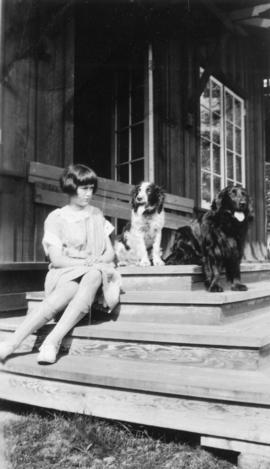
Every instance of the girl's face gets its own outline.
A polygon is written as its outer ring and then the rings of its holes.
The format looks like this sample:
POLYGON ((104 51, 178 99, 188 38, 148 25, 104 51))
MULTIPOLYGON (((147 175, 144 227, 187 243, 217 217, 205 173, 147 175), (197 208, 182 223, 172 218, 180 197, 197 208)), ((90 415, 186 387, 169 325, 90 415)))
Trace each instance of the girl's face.
POLYGON ((87 185, 78 186, 76 194, 71 198, 71 203, 76 206, 82 208, 88 205, 93 195, 94 185, 89 184, 87 185))

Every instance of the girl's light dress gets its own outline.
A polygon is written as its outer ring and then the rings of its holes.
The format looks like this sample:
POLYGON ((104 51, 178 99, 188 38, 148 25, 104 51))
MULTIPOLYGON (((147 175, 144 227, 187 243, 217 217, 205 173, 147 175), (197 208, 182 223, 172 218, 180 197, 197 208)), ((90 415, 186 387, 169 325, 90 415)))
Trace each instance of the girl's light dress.
MULTIPOLYGON (((86 258, 91 255, 98 257, 103 254, 106 244, 106 238, 111 234, 114 229, 113 225, 109 221, 105 219, 101 211, 97 208, 89 205, 81 210, 75 211, 68 205, 61 208, 56 209, 49 214, 45 221, 44 228, 44 236, 42 242, 46 255, 48 255, 48 246, 56 246, 60 248, 64 254, 70 257, 79 259, 86 258)), ((78 279, 91 270, 93 266, 82 265, 60 268, 54 268, 51 264, 45 280, 45 296, 51 293, 57 286, 62 285, 72 280, 78 279)), ((99 263, 98 270, 103 270, 99 263)), ((104 263, 105 270, 109 267, 104 263)))

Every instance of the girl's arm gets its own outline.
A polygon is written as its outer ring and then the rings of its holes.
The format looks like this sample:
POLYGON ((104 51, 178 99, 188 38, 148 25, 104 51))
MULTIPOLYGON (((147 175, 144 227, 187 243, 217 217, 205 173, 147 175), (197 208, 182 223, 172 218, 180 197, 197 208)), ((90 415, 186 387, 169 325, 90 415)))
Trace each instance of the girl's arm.
POLYGON ((55 268, 60 268, 76 266, 88 265, 92 265, 96 263, 111 263, 114 259, 114 252, 112 244, 110 238, 106 236, 106 241, 104 253, 98 258, 93 257, 95 256, 90 256, 87 258, 80 258, 70 257, 64 254, 60 248, 52 245, 48 246, 48 255, 52 265, 55 268))
POLYGON ((84 265, 86 264, 86 260, 85 259, 73 258, 68 256, 63 253, 61 248, 57 246, 50 245, 47 249, 48 251, 48 255, 51 263, 54 268, 59 268, 84 265))
POLYGON ((105 263, 109 263, 113 261, 115 256, 114 250, 112 244, 111 240, 108 235, 106 238, 105 245, 105 249, 103 254, 98 258, 98 262, 105 263))
POLYGON ((105 244, 105 249, 102 255, 98 257, 91 255, 88 256, 85 262, 85 264, 89 266, 94 265, 100 264, 109 263, 113 262, 115 255, 113 247, 111 241, 109 237, 106 237, 105 244))

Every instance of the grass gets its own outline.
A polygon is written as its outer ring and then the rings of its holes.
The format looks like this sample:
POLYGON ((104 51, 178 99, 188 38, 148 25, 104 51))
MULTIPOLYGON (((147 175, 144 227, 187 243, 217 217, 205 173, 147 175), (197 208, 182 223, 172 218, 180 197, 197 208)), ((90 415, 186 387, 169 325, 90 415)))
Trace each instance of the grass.
POLYGON ((179 441, 176 432, 167 433, 133 426, 119 422, 110 422, 81 415, 54 413, 45 413, 41 414, 34 412, 6 425, 5 432, 8 448, 8 457, 12 469, 71 469, 75 468, 88 469, 184 469, 231 469, 236 467, 226 460, 218 458, 212 454, 196 446, 179 441))

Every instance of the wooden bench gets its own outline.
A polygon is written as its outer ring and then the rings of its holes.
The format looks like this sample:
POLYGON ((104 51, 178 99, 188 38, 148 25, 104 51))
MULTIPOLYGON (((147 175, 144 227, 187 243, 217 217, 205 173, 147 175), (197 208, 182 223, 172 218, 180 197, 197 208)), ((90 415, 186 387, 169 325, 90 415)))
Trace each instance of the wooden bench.
MULTIPOLYGON (((28 182, 35 184, 35 193, 34 197, 35 203, 44 205, 58 207, 67 204, 67 196, 60 191, 59 184, 59 180, 64 168, 57 167, 35 162, 30 162, 28 177, 28 182)), ((130 193, 133 187, 129 184, 98 177, 98 189, 91 202, 95 206, 101 209, 105 216, 116 219, 125 220, 130 220, 130 193)), ((172 230, 177 229, 178 227, 189 223, 193 215, 194 203, 192 199, 186 198, 171 194, 166 193, 165 204, 165 228, 172 230)))

